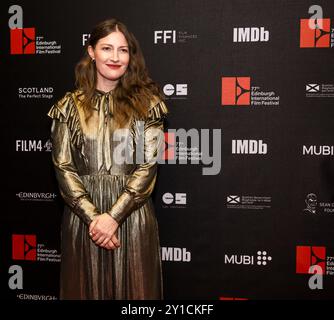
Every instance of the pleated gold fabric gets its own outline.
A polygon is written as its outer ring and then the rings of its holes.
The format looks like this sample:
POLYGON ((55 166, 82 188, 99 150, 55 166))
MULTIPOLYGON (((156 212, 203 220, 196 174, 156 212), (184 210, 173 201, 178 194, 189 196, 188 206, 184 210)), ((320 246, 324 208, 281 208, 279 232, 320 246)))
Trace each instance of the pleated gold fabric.
MULTIPOLYGON (((92 115, 87 120, 80 102, 80 91, 68 93, 52 107, 48 114, 52 119, 51 136, 53 148, 52 156, 60 192, 66 204, 61 229, 62 251, 60 285, 60 299, 163 299, 163 291, 160 250, 158 227, 152 202, 150 196, 155 184, 158 163, 150 161, 141 163, 114 163, 113 152, 119 145, 120 141, 114 141, 113 104, 112 92, 106 93, 96 90, 92 115), (116 234, 122 246, 114 250, 107 250, 95 245, 88 235, 88 226, 94 217, 107 211, 120 225, 116 234)), ((154 134, 154 129, 163 130, 163 120, 168 111, 163 101, 156 99, 149 106, 149 116, 144 122, 144 153, 156 153, 162 142, 154 134)), ((137 130, 132 119, 128 125, 134 142, 137 130)))

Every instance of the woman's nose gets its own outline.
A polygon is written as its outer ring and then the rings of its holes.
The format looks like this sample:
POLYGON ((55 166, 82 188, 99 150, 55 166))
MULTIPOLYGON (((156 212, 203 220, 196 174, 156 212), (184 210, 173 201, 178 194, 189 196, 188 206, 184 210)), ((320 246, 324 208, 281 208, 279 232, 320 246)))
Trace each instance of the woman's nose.
POLYGON ((112 61, 117 62, 119 60, 118 51, 116 50, 112 50, 112 52, 111 57, 112 61))

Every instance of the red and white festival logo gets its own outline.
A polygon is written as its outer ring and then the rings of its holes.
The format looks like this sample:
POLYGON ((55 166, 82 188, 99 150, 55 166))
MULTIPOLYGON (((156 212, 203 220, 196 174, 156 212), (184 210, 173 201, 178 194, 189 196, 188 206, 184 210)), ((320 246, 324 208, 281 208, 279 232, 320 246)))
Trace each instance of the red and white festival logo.
POLYGON ((10 32, 10 44, 11 54, 35 54, 36 52, 36 47, 35 28, 17 28, 15 29, 11 29, 10 32))
POLYGON ((231 105, 250 106, 250 77, 222 77, 222 90, 221 105, 231 105))
POLYGON ((300 19, 300 48, 330 48, 330 18, 324 19, 300 19))
POLYGON ((175 158, 175 143, 176 145, 175 138, 175 133, 171 132, 166 132, 164 133, 165 145, 164 150, 162 155, 162 159, 165 160, 174 160, 175 158))
POLYGON ((296 273, 301 274, 309 274, 310 266, 317 266, 321 268, 320 274, 326 274, 326 247, 320 246, 296 246, 296 273))
POLYGON ((13 234, 12 237, 12 256, 13 260, 25 260, 36 261, 37 259, 37 250, 36 248, 37 244, 36 235, 21 235, 13 234))

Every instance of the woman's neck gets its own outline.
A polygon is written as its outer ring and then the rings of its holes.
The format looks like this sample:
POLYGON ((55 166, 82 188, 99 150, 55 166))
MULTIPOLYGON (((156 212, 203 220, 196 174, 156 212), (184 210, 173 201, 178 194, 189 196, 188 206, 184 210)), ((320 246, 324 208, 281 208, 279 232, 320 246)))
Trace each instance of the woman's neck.
POLYGON ((113 80, 115 81, 109 80, 102 78, 103 79, 98 79, 97 83, 96 88, 97 89, 103 92, 109 92, 115 89, 119 80, 113 80))

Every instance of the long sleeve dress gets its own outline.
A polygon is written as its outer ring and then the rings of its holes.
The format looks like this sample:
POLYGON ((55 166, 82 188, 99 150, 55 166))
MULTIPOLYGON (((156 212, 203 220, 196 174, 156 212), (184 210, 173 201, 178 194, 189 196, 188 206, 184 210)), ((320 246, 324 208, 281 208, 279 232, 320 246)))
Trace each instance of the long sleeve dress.
MULTIPOLYGON (((61 232, 61 250, 60 299, 163 299, 163 294, 160 249, 158 227, 150 194, 154 187, 157 170, 157 163, 153 161, 144 161, 139 164, 114 161, 113 152, 121 142, 113 139, 113 99, 112 92, 106 93, 96 90, 93 100, 93 112, 89 120, 85 117, 79 97, 80 91, 69 92, 51 108, 48 114, 53 120, 51 130, 52 156, 60 191, 65 203, 61 232), (107 250, 96 245, 89 237, 88 230, 90 222, 98 215, 107 212, 120 224, 117 233, 121 246, 114 250, 107 250)), ((163 130, 163 119, 168 111, 163 101, 155 98, 149 107, 149 116, 143 121, 144 155, 158 152, 162 142, 155 134, 155 129, 163 130)), ((137 127, 132 119, 128 125, 132 138, 136 141, 137 127)), ((134 144, 134 155, 136 152, 136 144, 134 144)))

